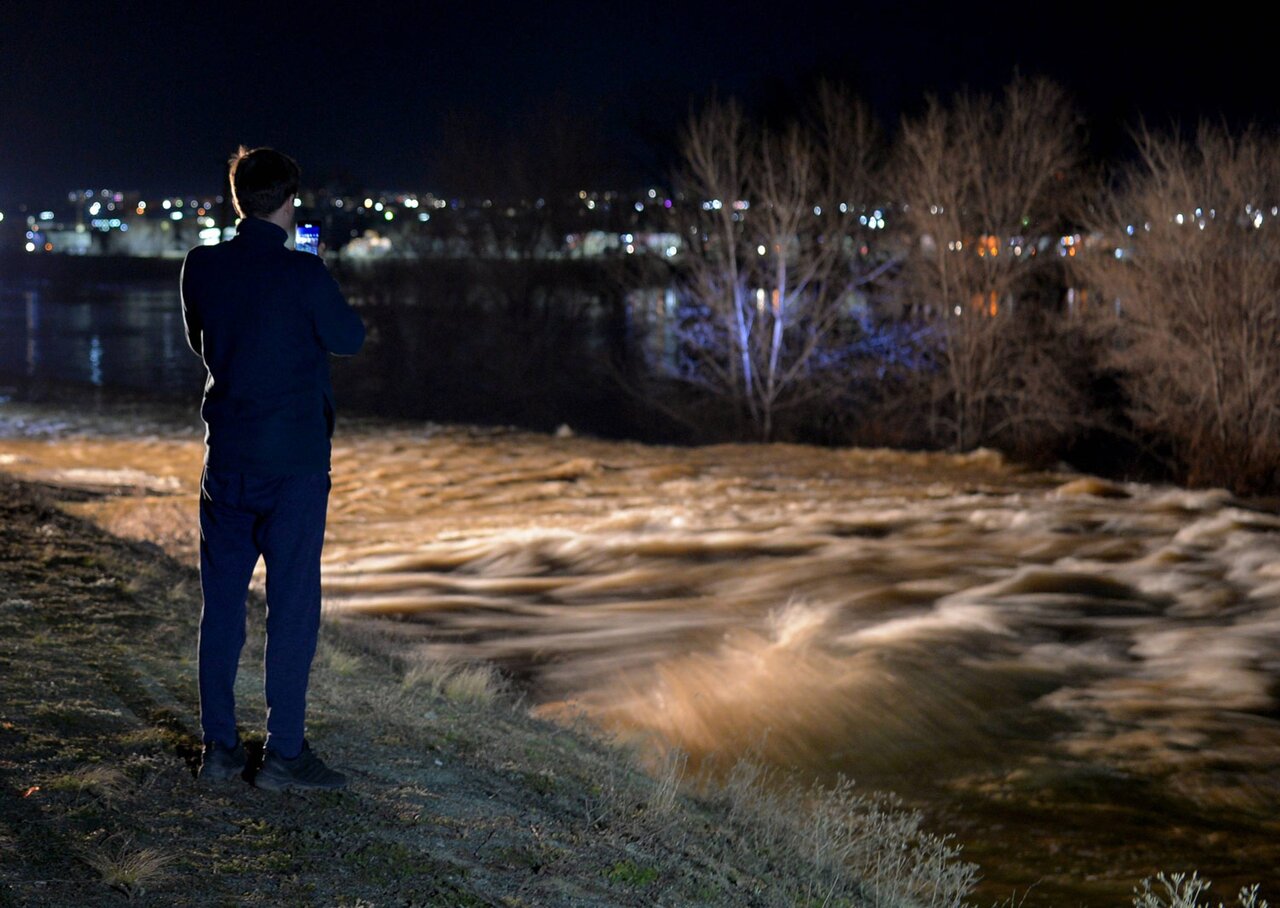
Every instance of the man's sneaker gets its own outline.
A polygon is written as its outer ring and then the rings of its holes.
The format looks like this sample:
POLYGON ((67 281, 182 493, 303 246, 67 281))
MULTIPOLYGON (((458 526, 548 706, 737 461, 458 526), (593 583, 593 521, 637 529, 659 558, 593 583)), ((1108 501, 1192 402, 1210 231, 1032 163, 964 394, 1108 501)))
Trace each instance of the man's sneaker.
POLYGON ((224 782, 242 775, 246 768, 246 753, 242 742, 237 741, 235 747, 230 749, 216 742, 209 742, 204 745, 201 764, 197 779, 202 782, 224 782))
POLYGON ((287 759, 269 750, 265 753, 263 762, 254 779, 255 787, 273 791, 304 790, 338 790, 346 787, 347 779, 342 773, 329 769, 304 740, 301 753, 295 758, 287 759))

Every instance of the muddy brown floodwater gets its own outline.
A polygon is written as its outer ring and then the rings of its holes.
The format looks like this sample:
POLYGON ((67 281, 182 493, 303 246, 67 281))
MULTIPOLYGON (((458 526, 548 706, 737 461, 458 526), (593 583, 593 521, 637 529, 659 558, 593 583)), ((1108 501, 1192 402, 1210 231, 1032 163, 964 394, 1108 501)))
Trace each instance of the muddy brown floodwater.
MULTIPOLYGON (((535 710, 553 716, 579 713, 649 749, 681 748, 694 766, 722 766, 745 753, 808 777, 852 776, 863 787, 892 790, 927 813, 935 830, 953 832, 985 874, 982 897, 1061 905, 1125 903, 1136 880, 1160 870, 1200 869, 1223 900, 1245 883, 1260 882, 1273 903, 1280 857, 1280 517, 1219 492, 1111 483, 1076 474, 1021 471, 987 451, 965 456, 767 445, 674 448, 473 428, 362 423, 347 426, 337 442, 325 566, 327 608, 396 624, 406 647, 497 662, 521 681, 535 710)), ((26 478, 85 490, 77 509, 119 534, 150 539, 191 561, 201 441, 189 426, 43 414, 0 405, 0 468, 26 478)))

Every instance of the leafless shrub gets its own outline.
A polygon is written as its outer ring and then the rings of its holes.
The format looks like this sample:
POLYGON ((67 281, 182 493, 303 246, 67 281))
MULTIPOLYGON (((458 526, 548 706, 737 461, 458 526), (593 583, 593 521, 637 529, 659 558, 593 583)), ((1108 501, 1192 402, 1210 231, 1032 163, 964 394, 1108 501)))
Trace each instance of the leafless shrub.
POLYGON ((1079 419, 1083 403, 1074 381, 1063 367, 1063 343, 1054 320, 1035 317, 1056 301, 1057 240, 1071 211, 1081 148, 1077 119, 1063 91, 1048 81, 1015 79, 1000 98, 960 93, 946 105, 934 98, 920 117, 904 121, 899 138, 894 181, 912 251, 904 271, 902 292, 910 311, 933 328, 935 367, 926 381, 933 432, 959 450, 1012 438, 1016 447, 1040 436, 1066 434, 1079 419))
POLYGON ((749 122, 737 103, 716 103, 691 118, 682 139, 683 166, 678 181, 685 199, 677 226, 686 247, 677 286, 685 309, 675 331, 679 352, 671 369, 677 377, 737 410, 758 438, 771 438, 780 412, 831 394, 831 387, 849 379, 838 326, 848 320, 853 291, 883 271, 883 267, 857 254, 858 210, 872 198, 877 140, 873 122, 865 106, 829 87, 820 93, 813 124, 768 129, 749 122))
POLYGON ((1280 139, 1253 129, 1235 137, 1223 129, 1203 124, 1191 140, 1141 131, 1137 137, 1140 155, 1119 192, 1103 200, 1090 218, 1096 246, 1080 259, 1081 274, 1102 296, 1097 315, 1111 318, 1112 364, 1123 377, 1132 419, 1138 428, 1170 446, 1181 478, 1192 484, 1221 484, 1241 493, 1272 490, 1280 483, 1280 256, 1276 252, 1276 205, 1280 203, 1280 139))
POLYGON ((960 859, 960 849, 947 838, 923 831, 921 813, 906 809, 891 795, 858 793, 852 781, 842 778, 830 787, 815 783, 806 789, 785 783, 773 771, 748 758, 737 761, 725 777, 717 793, 726 804, 730 818, 743 837, 743 848, 773 854, 796 869, 788 883, 798 888, 788 896, 805 904, 831 904, 834 900, 856 898, 875 905, 920 908, 959 908, 977 881, 977 866, 960 859))
MULTIPOLYGON (((1200 878, 1196 871, 1190 874, 1178 873, 1167 875, 1162 872, 1154 878, 1144 878, 1134 892, 1132 902, 1135 908, 1211 908, 1213 902, 1201 902, 1200 898, 1211 886, 1211 882, 1200 878)), ((1260 897, 1260 887, 1256 884, 1242 889, 1237 893, 1236 905, 1240 908, 1268 908, 1268 902, 1260 897)), ((1225 908, 1220 902, 1217 908, 1225 908)))

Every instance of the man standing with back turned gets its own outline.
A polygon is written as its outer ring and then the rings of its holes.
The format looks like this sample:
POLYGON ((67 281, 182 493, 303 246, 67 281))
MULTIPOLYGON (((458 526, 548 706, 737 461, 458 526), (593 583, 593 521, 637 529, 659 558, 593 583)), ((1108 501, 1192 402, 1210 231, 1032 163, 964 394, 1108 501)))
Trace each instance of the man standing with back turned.
POLYGON ((324 765, 304 740, 306 690, 320 622, 320 562, 329 490, 330 444, 335 414, 327 355, 355 355, 364 341, 364 328, 319 257, 284 246, 292 229, 301 171, 292 159, 270 148, 241 149, 230 160, 231 195, 240 220, 235 238, 212 247, 196 247, 187 254, 180 281, 187 340, 208 369, 201 414, 207 428, 200 500, 202 610, 199 638, 199 686, 203 747, 200 781, 225 781, 246 773, 246 756, 236 725, 234 685, 245 634, 246 601, 251 576, 260 555, 265 560, 267 601, 265 674, 267 736, 263 763, 253 779, 256 786, 273 790, 344 788, 346 777, 324 765))

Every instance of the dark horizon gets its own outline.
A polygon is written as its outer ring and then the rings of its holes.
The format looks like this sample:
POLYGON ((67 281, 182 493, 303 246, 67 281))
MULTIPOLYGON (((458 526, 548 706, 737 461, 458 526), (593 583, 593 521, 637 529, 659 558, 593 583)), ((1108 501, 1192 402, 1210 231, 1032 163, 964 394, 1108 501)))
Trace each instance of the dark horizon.
POLYGON ((0 16, 0 152, 8 165, 0 174, 0 204, 39 203, 76 188, 136 189, 148 195, 218 191, 226 158, 239 143, 276 146, 300 159, 307 187, 342 181, 364 189, 462 191, 460 184, 503 186, 514 180, 536 185, 548 179, 538 161, 554 157, 581 186, 626 188, 666 180, 674 157, 675 137, 689 110, 713 94, 738 97, 755 113, 781 117, 793 112, 819 77, 845 83, 866 100, 889 131, 933 94, 998 91, 1016 73, 1053 78, 1074 96, 1086 121, 1095 158, 1123 157, 1131 129, 1143 120, 1157 128, 1209 119, 1274 127, 1280 120, 1269 96, 1267 59, 1229 8, 1212 21, 1144 17, 1096 4, 1057 10, 980 11, 920 1, 894 5, 798 3, 774 18, 735 11, 733 20, 707 5, 654 3, 624 12, 589 4, 553 4, 548 11, 492 3, 444 9, 298 5, 295 20, 262 21, 261 9, 232 1, 210 13, 144 0, 120 8, 53 2, 35 10, 6 6, 0 16))

